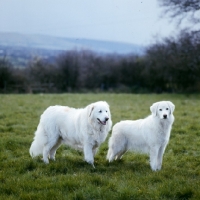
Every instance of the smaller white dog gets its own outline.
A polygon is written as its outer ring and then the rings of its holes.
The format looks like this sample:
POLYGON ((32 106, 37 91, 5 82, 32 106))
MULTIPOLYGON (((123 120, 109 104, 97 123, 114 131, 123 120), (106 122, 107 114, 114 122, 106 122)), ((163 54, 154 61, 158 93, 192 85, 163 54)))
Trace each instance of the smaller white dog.
POLYGON ((107 154, 107 158, 110 162, 114 160, 120 159, 126 151, 131 150, 143 153, 147 153, 150 154, 150 166, 153 171, 159 170, 161 169, 163 156, 166 147, 169 141, 172 125, 174 121, 174 117, 173 114, 175 107, 173 103, 169 101, 162 101, 155 103, 150 107, 151 115, 144 119, 135 120, 135 121, 130 120, 122 121, 116 124, 113 128, 112 135, 109 141, 109 149, 107 154))
POLYGON ((49 163, 48 158, 55 160, 56 151, 62 143, 63 143, 71 147, 84 152, 84 159, 94 167, 94 157, 101 143, 105 141, 108 133, 111 129, 112 124, 110 111, 109 106, 105 101, 99 101, 91 104, 84 108, 77 109, 64 106, 51 106, 47 108, 41 116, 39 124, 35 133, 34 141, 32 143, 30 149, 30 155, 33 157, 43 154, 43 160, 45 163, 49 163))

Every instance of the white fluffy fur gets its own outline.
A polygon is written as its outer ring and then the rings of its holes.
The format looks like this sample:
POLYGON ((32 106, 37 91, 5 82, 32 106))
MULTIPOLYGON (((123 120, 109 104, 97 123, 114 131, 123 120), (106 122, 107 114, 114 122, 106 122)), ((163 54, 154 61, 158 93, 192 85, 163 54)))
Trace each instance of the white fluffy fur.
POLYGON ((153 104, 150 108, 152 114, 146 118, 133 121, 132 120, 122 121, 116 124, 113 128, 112 135, 109 141, 109 149, 107 154, 107 158, 110 162, 116 159, 120 159, 126 151, 131 150, 139 152, 146 153, 150 154, 150 166, 153 171, 159 170, 161 169, 163 156, 165 149, 169 141, 172 125, 174 121, 173 110, 174 112, 175 107, 173 103, 169 101, 162 101, 153 104))
POLYGON ((51 159, 55 160, 56 151, 61 144, 64 143, 69 146, 76 149, 84 152, 84 157, 86 161, 94 166, 94 157, 101 143, 105 141, 107 135, 110 130, 112 125, 111 116, 108 103, 102 101, 98 101, 100 102, 93 103, 84 108, 80 109, 71 108, 66 106, 51 106, 47 108, 41 116, 39 124, 35 133, 34 141, 33 141, 29 151, 31 156, 34 157, 43 154, 43 160, 45 163, 49 163, 48 157, 51 159))

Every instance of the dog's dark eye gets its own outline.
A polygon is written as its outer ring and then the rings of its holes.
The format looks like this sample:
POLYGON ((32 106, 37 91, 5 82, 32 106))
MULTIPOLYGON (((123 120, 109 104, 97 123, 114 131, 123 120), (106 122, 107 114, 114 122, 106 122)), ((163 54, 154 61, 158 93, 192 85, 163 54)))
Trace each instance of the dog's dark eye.
POLYGON ((99 113, 102 113, 101 109, 100 111, 99 109, 99 113))
POLYGON ((167 107, 166 110, 169 110, 167 107))
POLYGON ((159 111, 162 111, 162 109, 159 109, 159 111))
POLYGON ((106 109, 106 114, 108 112, 106 109))

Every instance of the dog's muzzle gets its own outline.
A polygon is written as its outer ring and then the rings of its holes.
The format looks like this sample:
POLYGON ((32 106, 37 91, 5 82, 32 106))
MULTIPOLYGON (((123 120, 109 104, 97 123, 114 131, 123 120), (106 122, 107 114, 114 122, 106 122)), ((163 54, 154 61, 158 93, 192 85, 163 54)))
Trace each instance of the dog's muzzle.
POLYGON ((106 125, 106 122, 110 119, 106 117, 104 121, 101 121, 98 117, 97 120, 98 120, 100 124, 105 125, 106 125))
POLYGON ((165 113, 163 116, 163 119, 167 119, 167 115, 165 113))

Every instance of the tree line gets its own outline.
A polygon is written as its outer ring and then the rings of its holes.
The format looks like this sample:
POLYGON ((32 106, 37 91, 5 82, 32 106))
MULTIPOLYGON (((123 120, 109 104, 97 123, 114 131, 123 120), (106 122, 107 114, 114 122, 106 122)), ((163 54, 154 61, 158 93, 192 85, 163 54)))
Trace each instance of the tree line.
POLYGON ((47 93, 68 92, 103 91, 120 92, 200 92, 200 32, 186 32, 182 31, 177 38, 167 38, 148 47, 144 55, 118 55, 114 54, 104 55, 99 54, 89 51, 68 51, 58 56, 55 63, 52 63, 42 59, 36 58, 30 61, 26 68, 15 68, 6 58, 0 59, 0 93, 9 93, 13 92, 20 93, 49 92, 47 93))
MULTIPOLYGON (((186 31, 182 31, 178 37, 174 37, 166 38, 149 46, 144 55, 101 55, 88 51, 69 51, 58 56, 55 63, 36 58, 30 62, 26 68, 16 68, 5 58, 0 59, 0 93, 17 92, 23 93, 28 92, 62 92, 99 91, 140 92, 200 92, 200 31, 191 31, 191 27, 186 31)), ((184 21, 189 22, 196 27, 200 22, 199 16, 200 6, 198 0, 158 0, 159 4, 164 9, 163 14, 167 16, 173 20, 177 21, 177 25, 181 25, 184 21)))

